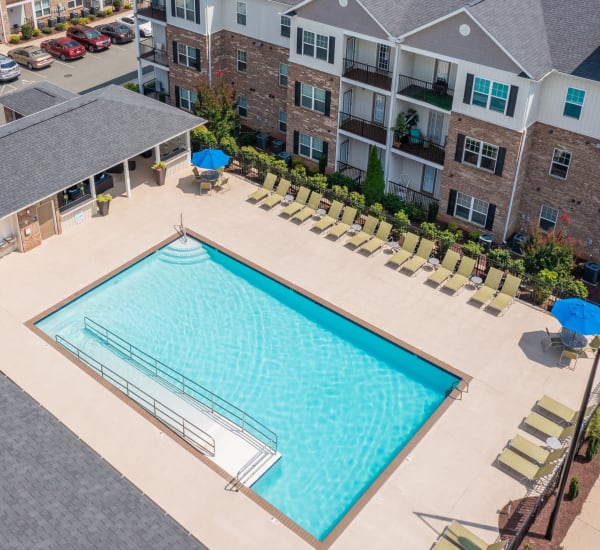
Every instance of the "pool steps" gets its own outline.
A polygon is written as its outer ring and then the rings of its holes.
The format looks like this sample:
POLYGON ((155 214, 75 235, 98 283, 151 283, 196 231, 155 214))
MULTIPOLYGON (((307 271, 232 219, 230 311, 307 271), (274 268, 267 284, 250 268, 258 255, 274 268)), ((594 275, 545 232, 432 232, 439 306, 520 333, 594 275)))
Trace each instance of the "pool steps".
POLYGON ((197 264, 207 260, 211 257, 201 243, 190 238, 184 242, 182 239, 178 239, 169 245, 160 249, 156 253, 157 257, 163 262, 175 264, 197 264))

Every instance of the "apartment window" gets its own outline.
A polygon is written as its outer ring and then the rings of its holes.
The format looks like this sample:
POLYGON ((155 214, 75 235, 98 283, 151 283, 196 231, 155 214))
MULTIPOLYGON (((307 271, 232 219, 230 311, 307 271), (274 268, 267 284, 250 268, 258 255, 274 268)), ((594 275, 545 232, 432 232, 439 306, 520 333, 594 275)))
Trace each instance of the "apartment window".
POLYGON ((244 2, 237 2, 237 23, 240 25, 246 25, 247 10, 247 4, 244 2))
POLYGON ((288 83, 288 65, 283 63, 280 63, 279 68, 279 86, 286 87, 287 87, 288 83))
POLYGON ((308 56, 327 61, 328 60, 329 42, 329 37, 324 35, 316 34, 309 31, 304 31, 303 33, 302 54, 308 56))
POLYGON ((307 56, 314 57, 315 34, 308 31, 303 31, 303 35, 302 54, 307 56))
POLYGON ((186 44, 177 43, 177 63, 186 66, 195 68, 200 70, 199 57, 199 53, 196 48, 185 45, 186 44))
POLYGON ((196 19, 195 4, 195 0, 174 0, 175 4, 175 11, 174 15, 179 18, 185 19, 191 21, 199 22, 199 15, 196 19))
POLYGON ((307 84, 301 83, 301 105, 306 108, 325 114, 326 94, 325 90, 320 89, 307 84))
POLYGON ((379 44, 377 54, 377 69, 385 71, 389 71, 390 63, 390 56, 391 48, 387 45, 379 44))
POLYGON ((245 72, 247 68, 247 55, 246 51, 241 50, 237 50, 237 68, 238 72, 245 72))
POLYGON ((570 152, 555 148, 553 152, 553 157, 550 170, 550 175, 554 177, 559 178, 564 180, 567 179, 568 172, 571 160, 571 154, 570 152))
POLYGON ((316 58, 327 61, 328 57, 329 39, 330 37, 318 34, 316 36, 316 58))
POLYGON ((179 107, 189 111, 193 111, 194 106, 197 100, 197 92, 188 90, 184 88, 179 88, 179 107))
POLYGON ((240 117, 246 118, 248 115, 248 109, 247 100, 244 96, 239 96, 238 99, 238 113, 240 117))
POLYGON ((540 213, 539 224, 542 229, 546 230, 552 230, 556 225, 558 218, 558 209, 555 209, 542 205, 540 213))
POLYGON ((585 97, 585 91, 573 88, 568 88, 567 92, 563 111, 563 115, 577 119, 580 119, 582 109, 585 97))
POLYGON ((35 2, 35 5, 34 3, 36 17, 41 17, 49 15, 51 13, 50 6, 50 1, 48 0, 41 0, 43 1, 35 2))
POLYGON ((83 0, 68 0, 67 5, 68 9, 73 8, 84 5, 83 4, 83 0))
POLYGON ((474 78, 472 104, 480 106, 496 112, 505 113, 507 108, 510 87, 508 85, 477 77, 474 78))
POLYGON ((319 160, 323 153, 323 141, 317 138, 304 134, 300 133, 299 138, 299 154, 303 156, 317 160, 319 160))
POLYGON ((456 202, 454 216, 458 217, 477 225, 485 226, 488 215, 489 203, 457 191, 456 198, 456 202))
POLYGON ((279 117, 278 121, 279 125, 279 131, 283 133, 287 133, 287 116, 286 112, 282 111, 279 112, 279 117))
POLYGON ((467 137, 465 140, 463 162, 491 172, 495 172, 499 149, 497 146, 467 137))
POLYGON ((292 36, 291 35, 291 18, 287 16, 281 16, 280 29, 281 36, 288 37, 292 36))

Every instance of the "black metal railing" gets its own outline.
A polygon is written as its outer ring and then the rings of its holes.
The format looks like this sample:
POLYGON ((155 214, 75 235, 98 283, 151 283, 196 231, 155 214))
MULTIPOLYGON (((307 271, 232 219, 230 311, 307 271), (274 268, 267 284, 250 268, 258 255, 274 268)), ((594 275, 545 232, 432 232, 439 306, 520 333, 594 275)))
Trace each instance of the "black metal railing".
POLYGON ((387 130, 383 125, 354 116, 348 113, 340 112, 339 115, 339 128, 372 140, 382 144, 386 143, 387 130))
POLYGON ((390 180, 389 183, 393 192, 406 202, 411 202, 421 205, 424 209, 428 209, 431 203, 435 203, 439 204, 439 200, 431 196, 396 182, 390 180))
POLYGON ((358 62, 352 59, 344 58, 344 68, 343 77, 371 85, 386 90, 391 90, 392 82, 392 72, 387 70, 383 70, 378 67, 358 62))
POLYGON ((352 179, 359 185, 363 184, 366 173, 366 171, 350 165, 341 161, 337 161, 337 170, 339 173, 352 179))
POLYGON ((454 90, 448 87, 445 81, 430 82, 418 79, 405 75, 399 75, 398 86, 398 94, 422 101, 436 106, 449 111, 451 111, 454 92, 454 90))
POLYGON ((169 65, 168 53, 164 46, 159 48, 154 43, 152 38, 140 40, 140 57, 145 60, 150 61, 165 66, 169 65))
POLYGON ((141 16, 161 21, 166 22, 167 16, 166 8, 166 4, 167 3, 155 0, 151 0, 150 2, 144 2, 138 3, 138 14, 141 16))
POLYGON ((430 161, 443 166, 445 159, 445 147, 442 145, 433 141, 423 138, 412 138, 409 136, 404 137, 406 138, 400 140, 394 139, 392 146, 396 149, 407 153, 430 161))

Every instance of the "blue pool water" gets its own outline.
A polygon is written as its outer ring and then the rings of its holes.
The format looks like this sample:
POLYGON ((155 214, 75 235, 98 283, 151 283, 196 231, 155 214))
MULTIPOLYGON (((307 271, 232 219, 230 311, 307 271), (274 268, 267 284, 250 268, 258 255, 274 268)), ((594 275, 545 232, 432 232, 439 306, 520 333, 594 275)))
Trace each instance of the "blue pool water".
POLYGON ((153 254, 37 323, 38 327, 53 338, 57 334, 85 350, 93 336, 82 328, 85 315, 127 339, 131 343, 246 411, 277 433, 281 460, 252 486, 255 491, 314 536, 322 540, 444 400, 445 392, 456 383, 457 378, 210 247, 191 240, 187 246, 195 249, 188 262, 170 260, 170 251, 182 246, 179 241, 153 254))

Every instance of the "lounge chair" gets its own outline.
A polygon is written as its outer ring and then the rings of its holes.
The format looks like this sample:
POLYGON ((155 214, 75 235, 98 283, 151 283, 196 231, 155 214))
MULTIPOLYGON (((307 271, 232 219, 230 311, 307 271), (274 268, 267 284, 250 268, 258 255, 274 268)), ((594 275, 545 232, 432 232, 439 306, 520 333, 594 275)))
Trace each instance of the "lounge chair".
POLYGON ((453 295, 457 294, 469 280, 476 264, 476 260, 467 256, 463 256, 456 273, 449 278, 441 289, 451 291, 453 295))
POLYGON ((372 238, 360 248, 360 252, 367 252, 369 256, 380 249, 387 241, 389 236, 392 229, 392 224, 388 222, 382 221, 374 237, 372 238))
POLYGON ((449 249, 446 253, 441 264, 428 278, 426 282, 433 283, 437 286, 441 284, 452 275, 459 261, 460 257, 459 253, 449 249))
POLYGON ((558 363, 559 366, 566 366, 573 371, 575 369, 577 362, 580 356, 580 352, 572 349, 564 348, 561 353, 558 363), (568 360, 568 363, 565 365, 563 363, 564 358, 568 360), (571 366, 571 361, 574 361, 573 366, 571 366))
MULTIPOLYGON (((506 544, 506 540, 490 544, 487 543, 482 539, 476 535, 470 530, 457 521, 454 521, 448 526, 441 535, 462 549, 469 550, 502 550, 506 544)), ((450 547, 437 545, 433 548, 440 548, 444 549, 450 547)))
POLYGON ((266 198, 266 200, 260 206, 270 209, 278 204, 280 204, 287 193, 291 184, 290 181, 282 178, 277 186, 276 191, 266 198))
POLYGON ((525 480, 532 482, 551 475, 556 467, 556 463, 547 463, 540 466, 536 464, 507 448, 498 456, 498 462, 519 475, 521 480, 525 480))
POLYGON ((262 187, 256 190, 248 196, 248 200, 258 202, 269 196, 270 193, 273 192, 277 178, 275 174, 269 172, 265 176, 262 187))
POLYGON ((355 248, 359 248, 370 239, 372 238, 376 228, 379 222, 378 218, 369 215, 366 220, 364 225, 361 231, 360 231, 349 240, 346 244, 355 248))
POLYGON ((332 237, 335 239, 339 239, 343 235, 350 229, 356 217, 357 212, 356 208, 347 206, 344 210, 341 221, 334 226, 331 231, 327 234, 327 238, 332 237))
POLYGON ((508 446, 512 449, 523 455, 530 460, 540 465, 556 462, 558 460, 563 456, 567 449, 567 446, 558 448, 560 449, 548 450, 539 446, 533 442, 518 434, 509 442, 508 446))
POLYGON ((503 276, 503 272, 497 268, 491 267, 482 286, 477 291, 470 299, 470 301, 477 303, 481 308, 497 291, 503 276))
POLYGON ((573 435, 575 430, 575 424, 571 424, 568 426, 562 426, 535 412, 531 412, 527 418, 524 421, 525 426, 531 428, 537 432, 541 433, 547 437, 553 437, 561 441, 573 435))
POLYGON ((280 213, 281 216, 291 217, 300 211, 304 208, 311 192, 309 188, 301 186, 298 191, 295 200, 283 209, 280 213))
POLYGON ((401 265, 406 261, 412 256, 413 256, 417 247, 419 240, 419 236, 408 231, 405 235, 403 243, 400 249, 391 256, 387 262, 397 267, 401 265))
POLYGON ((210 181, 207 181, 201 180, 199 185, 201 194, 204 190, 209 195, 212 190, 212 186, 210 181))
POLYGON ((322 198, 322 194, 315 191, 313 191, 310 196, 307 205, 298 212, 291 217, 292 221, 298 221, 302 224, 311 217, 315 215, 316 211, 319 207, 322 198))
MULTIPOLYGON (((571 423, 576 421, 579 413, 579 410, 572 409, 551 397, 545 395, 536 403, 536 407, 542 411, 549 413, 553 416, 567 423, 571 423)), ((585 410, 585 416, 588 416, 592 411, 594 407, 591 405, 585 410)))
POLYGON ((495 310, 500 316, 511 305, 515 297, 521 282, 521 279, 508 273, 500 291, 487 306, 486 309, 495 310))
MULTIPOLYGON (((547 339, 547 343, 543 350, 547 351, 550 347, 561 347, 563 346, 561 338, 559 333, 550 333, 547 327, 545 328, 547 339)), ((543 346, 543 341, 542 344, 543 346)))
POLYGON ((457 550, 458 547, 443 536, 435 543, 435 544, 432 549, 433 550, 457 550))
POLYGON ((584 353, 590 353, 593 355, 595 355, 597 351, 600 346, 600 335, 595 335, 589 343, 584 349, 584 353))
POLYGON ((405 270, 414 275, 428 260, 433 250, 435 243, 428 239, 422 238, 419 244, 417 251, 414 256, 401 266, 401 270, 405 270))
POLYGON ((319 221, 314 224, 312 229, 321 232, 326 230, 338 222, 339 218, 344 206, 340 201, 334 200, 331 205, 329 210, 327 214, 322 217, 319 221))

